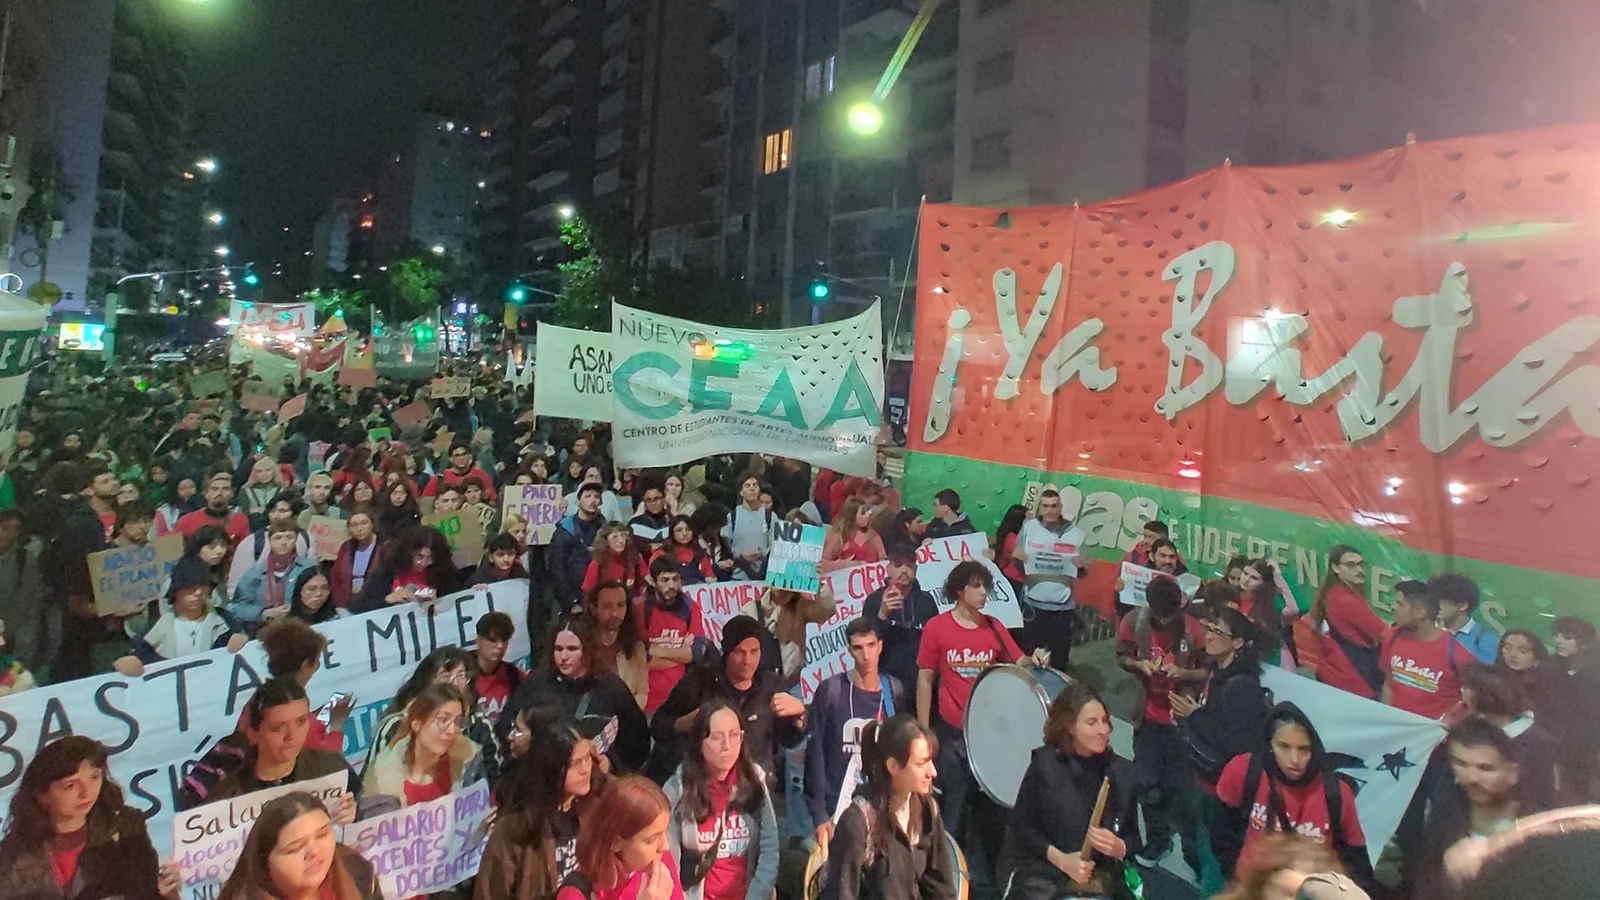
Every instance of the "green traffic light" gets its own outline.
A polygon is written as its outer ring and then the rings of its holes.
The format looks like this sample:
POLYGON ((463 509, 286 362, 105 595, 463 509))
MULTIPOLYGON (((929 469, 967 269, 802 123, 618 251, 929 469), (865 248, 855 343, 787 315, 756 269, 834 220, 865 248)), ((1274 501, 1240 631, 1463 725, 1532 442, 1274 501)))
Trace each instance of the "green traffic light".
POLYGON ((520 285, 513 285, 507 292, 508 299, 516 303, 523 303, 527 298, 527 292, 526 288, 520 285))
POLYGON ((810 288, 810 295, 815 300, 825 300, 831 295, 831 286, 825 281, 819 279, 811 283, 810 288))
POLYGON ((260 277, 253 271, 247 271, 243 278, 243 283, 248 286, 254 287, 260 283, 260 277))

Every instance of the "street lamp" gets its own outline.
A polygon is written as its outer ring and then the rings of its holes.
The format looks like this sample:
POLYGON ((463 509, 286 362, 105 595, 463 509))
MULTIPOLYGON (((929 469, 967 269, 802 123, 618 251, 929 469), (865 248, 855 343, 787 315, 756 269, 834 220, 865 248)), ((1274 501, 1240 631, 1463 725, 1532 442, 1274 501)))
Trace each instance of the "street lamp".
POLYGON ((564 205, 558 208, 558 213, 561 218, 565 220, 571 220, 575 215, 575 210, 573 206, 569 205, 564 205))
POLYGON ((215 174, 219 168, 217 161, 211 157, 207 157, 197 161, 194 167, 208 174, 215 174))
POLYGON ((880 131, 884 123, 884 117, 881 108, 871 101, 863 101, 850 107, 847 113, 847 121, 852 130, 861 135, 866 136, 874 135, 880 131))
POLYGON ((432 253, 437 256, 442 256, 445 254, 446 250, 445 246, 441 244, 435 244, 430 247, 432 253))
POLYGON ((221 258, 227 258, 231 251, 227 246, 217 246, 214 251, 217 256, 221 258))
POLYGON ((224 224, 226 220, 225 215, 219 211, 214 211, 206 216, 206 220, 213 226, 220 226, 224 224))

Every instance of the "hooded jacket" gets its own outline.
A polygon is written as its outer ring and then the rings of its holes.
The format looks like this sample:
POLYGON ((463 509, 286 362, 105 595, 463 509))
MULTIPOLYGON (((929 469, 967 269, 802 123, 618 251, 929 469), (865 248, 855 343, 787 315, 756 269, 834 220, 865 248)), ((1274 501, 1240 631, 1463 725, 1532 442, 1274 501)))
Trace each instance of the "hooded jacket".
MULTIPOLYGON (((412 740, 408 734, 376 751, 363 774, 358 807, 358 819, 364 819, 394 811, 406 806, 404 786, 407 774, 406 756, 412 740)), ((448 792, 455 792, 485 780, 486 775, 479 745, 464 733, 459 733, 447 754, 451 777, 448 792)))
MULTIPOLYGON (((769 900, 773 895, 778 874, 780 851, 780 837, 776 816, 762 767, 756 764, 760 802, 759 813, 739 812, 738 817, 749 837, 746 852, 746 883, 745 900, 769 900)), ((670 852, 680 863, 680 878, 685 866, 683 862, 686 847, 694 847, 693 853, 703 856, 715 852, 715 847, 700 846, 698 824, 679 820, 678 807, 683 795, 683 772, 681 766, 665 784, 663 789, 673 813, 667 832, 670 852)), ((704 880, 694 885, 682 885, 685 900, 703 900, 704 880)))
POLYGON ((548 551, 549 569, 557 601, 567 604, 576 603, 581 597, 581 586, 588 566, 592 559, 592 549, 605 518, 599 514, 585 522, 575 513, 563 517, 555 528, 548 551))
POLYGON ((1260 682, 1260 666, 1247 667, 1237 656, 1230 665, 1212 673, 1201 695, 1201 704, 1193 713, 1177 721, 1180 731, 1191 744, 1197 743, 1206 749, 1209 757, 1224 762, 1254 749, 1265 726, 1269 705, 1260 682))
POLYGON ((629 688, 614 674, 587 675, 581 678, 572 678, 555 673, 538 672, 525 679, 511 696, 496 725, 496 734, 502 745, 508 745, 510 732, 519 713, 526 713, 525 720, 530 726, 564 717, 616 719, 616 738, 605 751, 615 773, 636 772, 645 762, 650 750, 650 725, 629 688))

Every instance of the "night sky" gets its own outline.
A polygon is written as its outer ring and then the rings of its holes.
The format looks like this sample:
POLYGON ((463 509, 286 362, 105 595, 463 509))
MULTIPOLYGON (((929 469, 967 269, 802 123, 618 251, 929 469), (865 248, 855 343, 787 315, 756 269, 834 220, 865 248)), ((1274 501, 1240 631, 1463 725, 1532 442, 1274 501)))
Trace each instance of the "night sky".
POLYGON ((225 236, 235 249, 235 261, 252 260, 264 266, 309 249, 309 222, 329 204, 335 192, 357 184, 373 162, 396 145, 408 123, 408 113, 430 97, 459 98, 478 103, 494 36, 493 19, 498 0, 209 0, 204 19, 191 23, 199 48, 195 76, 200 149, 215 155, 223 168, 217 187, 217 205, 229 216, 225 236))

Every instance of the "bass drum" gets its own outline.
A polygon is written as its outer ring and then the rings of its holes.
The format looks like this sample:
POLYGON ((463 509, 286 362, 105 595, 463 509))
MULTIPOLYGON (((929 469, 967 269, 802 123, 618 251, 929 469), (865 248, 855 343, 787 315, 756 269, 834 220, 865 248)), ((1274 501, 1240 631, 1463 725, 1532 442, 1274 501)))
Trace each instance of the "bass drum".
MULTIPOLYGON (((804 894, 805 900, 816 900, 822 893, 826 871, 827 845, 816 844, 809 855, 804 875, 805 890, 804 894)), ((970 900, 970 874, 966 857, 955 839, 946 832, 945 839, 955 883, 955 900, 970 900)))
POLYGON ((1035 669, 1006 664, 991 667, 982 673, 974 685, 967 707, 963 728, 969 767, 978 785, 990 798, 1007 808, 1013 807, 1033 750, 1043 744, 1043 727, 1050 704, 1071 681, 1066 675, 1054 669, 1035 669))

